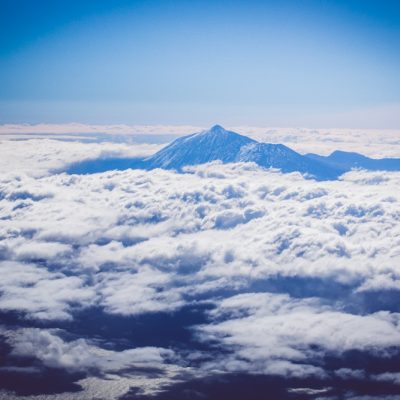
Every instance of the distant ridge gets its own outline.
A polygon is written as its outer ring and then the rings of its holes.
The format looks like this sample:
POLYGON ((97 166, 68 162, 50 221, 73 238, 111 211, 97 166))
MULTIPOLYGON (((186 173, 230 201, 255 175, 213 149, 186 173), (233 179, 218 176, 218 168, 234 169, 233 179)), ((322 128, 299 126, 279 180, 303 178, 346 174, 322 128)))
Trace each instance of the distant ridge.
POLYGON ((377 170, 396 171, 400 170, 400 158, 394 158, 372 159, 358 153, 352 152, 348 152, 336 150, 328 156, 322 156, 315 154, 306 154, 307 157, 323 163, 330 166, 337 167, 347 170, 355 169, 358 168, 377 171, 377 170))

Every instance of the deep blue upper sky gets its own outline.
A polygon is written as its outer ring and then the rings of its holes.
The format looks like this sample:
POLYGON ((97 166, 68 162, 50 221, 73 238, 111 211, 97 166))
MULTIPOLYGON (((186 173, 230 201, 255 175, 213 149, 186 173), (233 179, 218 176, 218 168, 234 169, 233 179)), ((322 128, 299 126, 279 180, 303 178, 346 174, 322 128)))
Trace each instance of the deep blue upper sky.
POLYGON ((400 1, 340 0, 246 1, 108 0, 79 1, 69 0, 0 0, 0 123, 11 122, 170 123, 187 123, 207 125, 213 123, 294 126, 343 127, 400 127, 400 1))

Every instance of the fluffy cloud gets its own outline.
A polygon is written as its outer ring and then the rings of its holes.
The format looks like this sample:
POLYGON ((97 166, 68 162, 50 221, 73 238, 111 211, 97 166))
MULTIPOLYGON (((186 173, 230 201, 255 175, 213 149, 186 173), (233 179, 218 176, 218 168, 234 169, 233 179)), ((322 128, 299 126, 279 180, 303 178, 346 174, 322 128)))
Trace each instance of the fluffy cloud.
POLYGON ((124 369, 147 368, 164 369, 164 361, 174 357, 173 351, 167 349, 151 347, 144 347, 117 352, 103 349, 92 345, 83 339, 65 342, 61 338, 51 331, 31 328, 27 328, 13 333, 11 341, 13 348, 12 355, 23 356, 34 356, 43 362, 44 365, 55 368, 64 368, 70 371, 78 371, 95 370, 104 373, 114 373, 124 369))
POLYGON ((245 370, 286 375, 290 373, 298 374, 321 373, 321 369, 301 364, 311 360, 316 360, 321 354, 345 352, 351 350, 366 350, 373 351, 377 349, 398 347, 400 343, 399 317, 394 318, 386 313, 378 313, 364 316, 350 314, 334 310, 315 299, 294 299, 286 295, 263 293, 245 293, 222 300, 211 314, 217 321, 198 328, 198 333, 203 340, 217 342, 227 348, 236 348, 235 357, 242 361, 245 370), (289 365, 288 361, 297 362, 289 365))
POLYGON ((124 315, 131 315, 162 311, 171 311, 183 306, 184 303, 181 298, 180 291, 171 287, 171 277, 167 274, 150 267, 145 266, 136 273, 121 273, 117 275, 115 272, 104 273, 98 274, 98 283, 96 287, 97 291, 101 298, 100 304, 107 312, 124 315))
POLYGON ((79 308, 87 306, 91 304, 96 294, 92 287, 85 285, 85 278, 81 276, 67 276, 59 272, 53 272, 36 265, 9 261, 0 262, 0 268, 2 276, 0 286, 0 290, 2 294, 0 298, 0 309, 4 311, 12 311, 17 310, 26 313, 27 318, 32 318, 45 320, 52 319, 60 320, 67 319, 71 319, 71 309, 74 305, 79 308))

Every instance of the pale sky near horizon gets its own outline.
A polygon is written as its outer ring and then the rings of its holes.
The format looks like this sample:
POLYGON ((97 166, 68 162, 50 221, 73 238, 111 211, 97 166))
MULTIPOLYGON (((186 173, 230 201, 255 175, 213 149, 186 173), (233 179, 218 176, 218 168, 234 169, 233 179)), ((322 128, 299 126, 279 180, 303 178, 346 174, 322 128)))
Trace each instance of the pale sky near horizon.
POLYGON ((216 123, 227 125, 246 125, 400 129, 400 5, 399 1, 323 0, 178 1, 134 0, 96 1, 0 0, 0 123, 69 123, 186 124, 206 126, 216 123))

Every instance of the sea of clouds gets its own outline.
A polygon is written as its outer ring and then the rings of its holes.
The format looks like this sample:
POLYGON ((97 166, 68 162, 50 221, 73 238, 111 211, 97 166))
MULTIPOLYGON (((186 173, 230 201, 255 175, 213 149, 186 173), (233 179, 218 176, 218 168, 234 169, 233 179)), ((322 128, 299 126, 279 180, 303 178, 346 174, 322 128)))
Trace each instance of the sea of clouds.
MULTIPOLYGON (((284 144, 302 154, 311 152, 323 155, 327 155, 336 150, 352 151, 361 153, 367 156, 376 158, 389 157, 399 157, 400 151, 400 130, 354 129, 324 129, 263 127, 251 126, 230 126, 226 128, 261 142, 284 144)), ((181 125, 92 125, 76 123, 68 124, 8 124, 0 125, 0 139, 28 139, 33 137, 42 138, 57 138, 66 140, 93 137, 100 135, 104 138, 108 137, 108 141, 112 141, 118 138, 127 140, 131 137, 148 136, 158 137, 161 142, 161 137, 176 136, 181 136, 206 129, 204 127, 181 125)))
MULTIPOLYGON (((5 138, 0 143, 0 312, 0 333, 10 350, 7 363, 0 367, 0 372, 14 371, 23 374, 38 374, 49 368, 78 374, 79 392, 19 396, 4 387, 0 398, 81 399, 115 399, 136 387, 142 395, 154 395, 175 383, 220 374, 261 374, 299 379, 311 377, 326 383, 327 389, 292 388, 292 393, 307 393, 312 398, 337 399, 328 395, 332 379, 383 382, 400 388, 400 367, 373 371, 343 362, 336 367, 326 367, 326 356, 342 360, 352 351, 380 359, 398 359, 400 346, 400 173, 352 171, 336 181, 318 182, 304 179, 299 173, 283 174, 275 170, 265 170, 253 164, 210 164, 187 168, 184 174, 161 170, 144 171, 138 170, 114 171, 89 175, 69 175, 60 171, 69 163, 90 158, 110 156, 140 156, 153 153, 159 145, 68 142, 50 139, 12 140, 5 138), (104 337, 101 331, 78 336, 72 328, 79 315, 92 309, 114 318, 126 319, 158 314, 172 315, 190 307, 201 307, 205 313, 203 319, 187 326, 194 346, 182 346, 178 343, 137 345, 104 337), (20 365, 15 359, 34 359, 32 366, 20 365)), ((361 397, 349 391, 345 398, 379 399, 384 397, 361 397)), ((388 395, 386 399, 399 399, 398 395, 388 395)))

